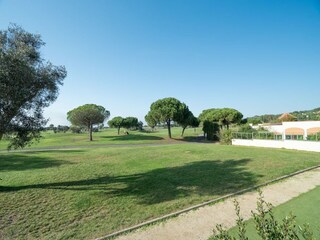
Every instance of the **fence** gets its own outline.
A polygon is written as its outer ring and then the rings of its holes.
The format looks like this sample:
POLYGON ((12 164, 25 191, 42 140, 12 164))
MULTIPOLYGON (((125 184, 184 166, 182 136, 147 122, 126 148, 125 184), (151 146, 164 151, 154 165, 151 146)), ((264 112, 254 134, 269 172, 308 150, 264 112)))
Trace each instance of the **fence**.
POLYGON ((250 140, 248 139, 272 140, 295 140, 304 141, 302 140, 309 141, 320 141, 320 133, 317 133, 312 135, 308 135, 306 139, 305 140, 303 135, 285 135, 285 139, 283 139, 283 136, 279 134, 277 134, 270 132, 235 132, 233 133, 232 134, 232 138, 235 139, 245 139, 250 140))

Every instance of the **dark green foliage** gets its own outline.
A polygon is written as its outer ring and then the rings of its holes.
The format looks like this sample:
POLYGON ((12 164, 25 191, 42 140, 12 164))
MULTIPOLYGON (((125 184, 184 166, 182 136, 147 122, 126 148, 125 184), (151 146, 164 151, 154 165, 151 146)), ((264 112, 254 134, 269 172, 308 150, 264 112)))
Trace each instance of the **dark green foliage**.
POLYGON ((124 128, 131 129, 137 129, 139 125, 139 122, 137 118, 135 117, 126 117, 123 122, 123 124, 122 122, 124 128))
POLYGON ((203 124, 203 132, 204 132, 207 139, 209 140, 218 141, 219 139, 218 135, 219 133, 219 125, 217 123, 208 121, 204 121, 203 124))
POLYGON ((253 128, 248 124, 243 124, 245 125, 240 125, 238 129, 238 132, 244 132, 248 133, 257 132, 257 130, 253 128))
POLYGON ((143 129, 143 122, 141 121, 138 122, 138 127, 137 127, 139 131, 142 131, 143 129))
POLYGON ((28 33, 20 27, 15 25, 10 25, 8 30, 0 31, 0 124, 0 141, 4 134, 10 135, 10 143, 8 148, 22 148, 31 143, 33 139, 38 140, 40 137, 40 130, 43 129, 47 122, 43 115, 43 108, 47 107, 57 99, 59 88, 67 74, 64 66, 55 66, 41 57, 40 48, 45 44, 41 39, 40 35, 28 33))
POLYGON ((67 126, 59 125, 56 127, 52 127, 52 129, 54 132, 55 133, 61 132, 66 133, 69 129, 69 127, 67 126))
MULTIPOLYGON (((296 225, 295 216, 291 214, 280 221, 276 220, 273 211, 273 206, 269 203, 265 202, 261 192, 259 192, 259 196, 257 204, 257 213, 252 213, 253 218, 255 225, 257 233, 261 240, 303 240, 301 239, 310 240, 315 240, 312 230, 306 224, 301 227, 296 225)), ((214 230, 215 235, 212 240, 249 240, 246 236, 246 225, 243 218, 241 217, 239 204, 235 199, 235 205, 237 218, 238 234, 239 238, 233 237, 220 225, 216 225, 216 230, 214 230)))
POLYGON ((314 141, 320 141, 320 132, 317 133, 312 135, 309 135, 307 138, 307 140, 314 141))
POLYGON ((92 137, 93 125, 101 124, 102 123, 110 116, 110 112, 103 107, 98 105, 92 104, 87 104, 80 106, 72 110, 67 113, 67 118, 73 125, 83 127, 87 127, 89 134, 89 140, 92 141, 92 137))
POLYGON ((222 109, 209 109, 205 110, 199 115, 199 119, 203 124, 203 130, 208 140, 219 140, 218 133, 219 135, 219 128, 216 128, 217 125, 220 126, 221 130, 225 128, 229 129, 230 124, 238 124, 241 122, 243 115, 238 111, 234 109, 228 108, 224 108, 222 109))
POLYGON ((228 129, 231 124, 237 124, 241 122, 243 115, 238 111, 234 109, 230 108, 224 108, 220 109, 209 109, 205 110, 200 114, 199 119, 200 121, 205 122, 203 121, 217 122, 220 126, 222 128, 226 127, 228 129))
POLYGON ((82 132, 83 130, 83 128, 78 126, 71 125, 70 129, 72 133, 78 133, 78 134, 82 132))
POLYGON ((117 116, 110 120, 108 122, 109 127, 113 128, 117 128, 118 130, 118 136, 120 133, 120 129, 124 120, 121 116, 117 116))
POLYGON ((147 122, 148 126, 152 128, 153 130, 157 124, 157 121, 153 115, 153 112, 149 111, 147 115, 145 117, 145 121, 147 122))
POLYGON ((150 110, 147 116, 148 116, 148 120, 153 120, 157 123, 163 123, 167 125, 169 138, 171 138, 171 122, 180 120, 183 117, 181 117, 184 105, 178 100, 174 98, 162 98, 164 99, 160 99, 155 102, 151 104, 150 110))
POLYGON ((120 130, 121 128, 134 129, 138 129, 141 124, 141 122, 139 126, 139 122, 137 118, 135 117, 129 117, 123 118, 120 116, 116 116, 118 117, 115 117, 109 121, 108 120, 108 125, 112 128, 117 128, 118 130, 118 135, 120 134, 120 130))
POLYGON ((178 124, 182 127, 182 131, 181 136, 183 136, 185 130, 188 126, 193 127, 197 127, 199 126, 199 122, 197 118, 195 117, 194 116, 192 112, 191 112, 186 104, 182 103, 182 106, 179 114, 177 114, 177 118, 176 120, 177 124, 178 124))

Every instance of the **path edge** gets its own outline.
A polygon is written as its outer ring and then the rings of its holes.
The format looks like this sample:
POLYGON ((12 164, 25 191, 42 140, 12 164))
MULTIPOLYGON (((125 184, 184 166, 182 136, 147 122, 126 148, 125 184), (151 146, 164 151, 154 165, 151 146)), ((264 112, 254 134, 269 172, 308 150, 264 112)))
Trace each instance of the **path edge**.
POLYGON ((161 216, 144 222, 124 229, 120 230, 104 236, 97 238, 94 239, 96 240, 101 240, 110 239, 126 233, 128 233, 143 227, 163 221, 173 217, 176 217, 184 213, 215 203, 244 193, 249 192, 276 182, 307 172, 315 169, 320 168, 320 165, 318 165, 307 168, 288 174, 268 181, 264 183, 260 184, 231 193, 211 200, 198 204, 192 206, 178 211, 161 216))

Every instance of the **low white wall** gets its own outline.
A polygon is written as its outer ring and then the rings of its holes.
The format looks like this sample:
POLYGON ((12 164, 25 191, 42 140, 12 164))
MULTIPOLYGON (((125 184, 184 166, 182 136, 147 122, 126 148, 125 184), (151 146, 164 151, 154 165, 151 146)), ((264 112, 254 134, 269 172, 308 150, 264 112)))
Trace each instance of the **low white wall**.
POLYGON ((320 152, 320 142, 305 141, 289 140, 261 140, 255 139, 251 140, 237 139, 232 139, 232 145, 245 146, 265 147, 272 148, 281 148, 299 150, 311 151, 320 152))

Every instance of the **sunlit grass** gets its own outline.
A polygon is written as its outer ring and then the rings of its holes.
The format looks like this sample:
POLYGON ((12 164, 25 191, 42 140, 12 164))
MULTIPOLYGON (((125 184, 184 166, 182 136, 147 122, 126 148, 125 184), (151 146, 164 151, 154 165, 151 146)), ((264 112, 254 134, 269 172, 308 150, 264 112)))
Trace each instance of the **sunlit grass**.
MULTIPOLYGON (((201 128, 195 128, 197 129, 190 128, 186 129, 185 134, 184 133, 185 138, 182 138, 181 135, 182 128, 178 127, 174 127, 172 130, 172 135, 174 139, 168 139, 168 133, 167 129, 158 128, 154 131, 129 131, 129 135, 125 135, 121 130, 121 135, 117 135, 117 129, 105 129, 99 132, 93 133, 93 140, 91 143, 88 139, 88 133, 82 133, 78 134, 69 132, 63 133, 62 132, 56 133, 52 131, 46 131, 42 133, 42 137, 39 143, 36 142, 27 148, 42 148, 56 146, 54 147, 65 146, 89 146, 109 144, 142 144, 165 143, 170 143, 174 141, 183 139, 187 140, 191 140, 203 134, 201 128)), ((0 143, 0 149, 6 149, 9 141, 3 140, 0 143)))
POLYGON ((320 154, 317 153, 216 145, 212 144, 187 144, 159 146, 105 147, 90 149, 52 150, 9 153, 4 152, 0 153, 0 217, 0 238, 7 239, 91 239, 189 206, 266 181, 279 176, 320 163, 320 154))

